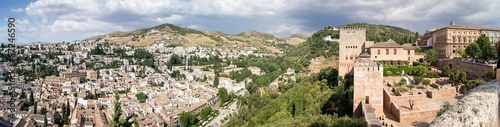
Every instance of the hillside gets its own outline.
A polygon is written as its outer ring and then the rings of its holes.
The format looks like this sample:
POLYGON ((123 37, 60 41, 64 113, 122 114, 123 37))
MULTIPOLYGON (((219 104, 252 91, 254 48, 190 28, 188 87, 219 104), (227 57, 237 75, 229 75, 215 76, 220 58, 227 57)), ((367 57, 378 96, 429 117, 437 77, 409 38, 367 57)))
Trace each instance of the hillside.
POLYGON ((412 31, 402 28, 394 26, 386 25, 375 24, 359 23, 354 23, 352 24, 348 24, 340 26, 341 27, 351 27, 366 28, 366 33, 368 42, 369 41, 381 42, 385 42, 390 39, 391 39, 400 44, 409 43, 415 42, 416 38, 418 38, 419 37, 418 32, 416 33, 412 31))
POLYGON ((234 35, 232 35, 217 31, 203 31, 177 26, 170 24, 162 24, 149 28, 145 28, 127 32, 115 32, 103 35, 100 35, 89 38, 86 40, 107 39, 110 43, 119 44, 124 44, 136 46, 146 46, 155 43, 163 43, 180 45, 185 46, 221 47, 239 47, 256 46, 265 49, 271 53, 281 51, 276 45, 281 44, 297 45, 305 41, 304 39, 295 37, 291 38, 278 36, 268 33, 262 33, 251 30, 234 35))

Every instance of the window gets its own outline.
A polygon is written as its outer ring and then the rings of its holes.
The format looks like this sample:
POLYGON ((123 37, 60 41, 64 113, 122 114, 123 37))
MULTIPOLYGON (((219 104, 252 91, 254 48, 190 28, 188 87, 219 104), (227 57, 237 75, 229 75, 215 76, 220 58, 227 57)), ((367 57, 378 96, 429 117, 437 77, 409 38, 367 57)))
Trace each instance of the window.
POLYGON ((397 49, 393 49, 394 53, 395 56, 397 53, 397 49))
POLYGON ((410 54, 411 56, 411 54, 410 50, 407 50, 409 56, 410 54))
POLYGON ((457 51, 453 50, 453 54, 454 53, 457 51))
POLYGON ((389 55, 389 49, 386 49, 386 55, 389 55))
POLYGON ((380 55, 380 50, 381 49, 377 50, 377 54, 380 55))

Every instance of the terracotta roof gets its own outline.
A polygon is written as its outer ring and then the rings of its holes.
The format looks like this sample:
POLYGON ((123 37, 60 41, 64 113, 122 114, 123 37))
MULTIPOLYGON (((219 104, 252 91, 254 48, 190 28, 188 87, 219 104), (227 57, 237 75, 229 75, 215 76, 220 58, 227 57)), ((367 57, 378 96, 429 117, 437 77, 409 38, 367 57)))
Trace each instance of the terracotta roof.
POLYGON ((402 45, 404 50, 415 50, 415 47, 411 45, 413 44, 406 43, 408 44, 404 44, 402 45))
POLYGON ((370 54, 366 53, 361 54, 359 57, 362 58, 370 58, 370 54))
POLYGON ((376 43, 373 45, 369 47, 371 48, 402 48, 404 47, 400 45, 395 42, 391 39, 390 38, 387 42, 382 42, 376 43))

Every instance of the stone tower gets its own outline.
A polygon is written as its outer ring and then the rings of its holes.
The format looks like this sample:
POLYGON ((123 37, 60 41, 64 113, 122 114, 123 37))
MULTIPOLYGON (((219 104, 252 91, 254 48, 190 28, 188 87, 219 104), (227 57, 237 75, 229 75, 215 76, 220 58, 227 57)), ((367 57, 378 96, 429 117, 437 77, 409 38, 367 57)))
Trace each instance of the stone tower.
POLYGON ((362 108, 361 105, 370 104, 375 110, 375 114, 379 114, 383 113, 383 65, 373 61, 369 59, 369 55, 365 53, 365 54, 361 55, 359 59, 356 60, 354 66, 353 70, 354 74, 354 87, 353 102, 353 106, 354 116, 358 116, 362 108))
POLYGON ((346 74, 352 74, 352 70, 354 63, 354 62, 357 58, 364 50, 364 43, 366 40, 366 32, 365 28, 340 28, 339 47, 339 74, 340 76, 344 76, 346 74))

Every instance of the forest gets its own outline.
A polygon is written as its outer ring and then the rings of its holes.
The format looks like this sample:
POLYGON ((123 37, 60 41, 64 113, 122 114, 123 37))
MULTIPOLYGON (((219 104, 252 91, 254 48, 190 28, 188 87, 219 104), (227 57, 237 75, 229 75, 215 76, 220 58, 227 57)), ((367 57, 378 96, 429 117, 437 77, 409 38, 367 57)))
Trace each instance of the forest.
POLYGON ((252 93, 243 97, 238 97, 240 109, 237 115, 231 117, 230 122, 225 126, 248 126, 252 127, 257 126, 339 126, 366 126, 362 119, 351 118, 352 110, 352 87, 353 81, 352 76, 347 76, 343 79, 339 81, 338 71, 334 68, 323 69, 319 74, 314 74, 302 79, 297 83, 289 83, 294 86, 280 94, 273 92, 264 92, 264 94, 257 92, 252 93))

